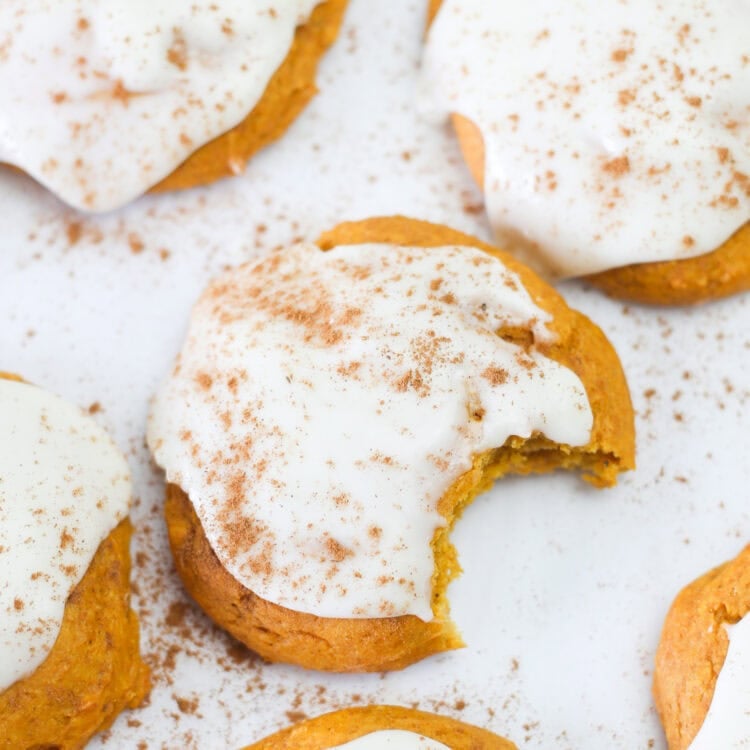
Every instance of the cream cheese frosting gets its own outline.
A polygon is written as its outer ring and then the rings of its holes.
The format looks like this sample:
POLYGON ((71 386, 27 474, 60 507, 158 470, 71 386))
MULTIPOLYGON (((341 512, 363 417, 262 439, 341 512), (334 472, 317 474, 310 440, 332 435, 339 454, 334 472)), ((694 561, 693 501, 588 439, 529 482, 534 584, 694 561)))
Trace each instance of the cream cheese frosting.
POLYGON ((719 672, 709 710, 698 733, 690 745, 688 750, 737 750, 750 747, 750 678, 750 617, 746 615, 736 625, 725 625, 729 638, 729 646, 725 661, 719 672))
POLYGON ((484 185, 488 214, 499 241, 532 265, 552 275, 576 276, 636 263, 681 259, 712 252, 750 219, 750 0, 570 0, 556 4, 543 0, 486 2, 482 0, 445 0, 429 33, 423 68, 428 101, 442 114, 457 113, 476 124, 485 144, 484 185))
POLYGON ((0 160, 23 169, 73 207, 88 211, 106 211, 126 204, 168 175, 199 147, 235 126, 252 110, 291 47, 296 26, 305 21, 320 0, 216 0, 196 2, 173 0, 6 0, 0 4, 0 160))
POLYGON ((536 305, 516 275, 494 257, 474 248, 450 246, 429 249, 386 245, 340 246, 325 254, 312 244, 301 244, 230 271, 210 284, 194 308, 186 341, 174 369, 155 398, 148 427, 148 441, 156 461, 190 498, 213 550, 234 579, 267 601, 323 617, 361 618, 414 614, 426 621, 432 619, 431 599, 434 558, 430 544, 436 529, 446 524, 436 505, 451 484, 471 466, 473 455, 503 445, 510 435, 525 437, 538 431, 560 444, 583 445, 589 441, 593 413, 578 375, 532 348, 527 351, 495 335, 503 325, 529 328, 537 342, 551 342, 550 315, 536 305))
POLYGON ((450 747, 427 737, 412 732, 400 730, 385 730, 370 733, 349 742, 329 748, 329 750, 446 750, 451 750, 450 747))
POLYGON ((85 573, 99 545, 128 512, 131 493, 130 473, 125 459, 104 430, 78 408, 36 386, 0 379, 0 618, 0 692, 32 672, 46 659, 58 636, 67 599, 85 573))

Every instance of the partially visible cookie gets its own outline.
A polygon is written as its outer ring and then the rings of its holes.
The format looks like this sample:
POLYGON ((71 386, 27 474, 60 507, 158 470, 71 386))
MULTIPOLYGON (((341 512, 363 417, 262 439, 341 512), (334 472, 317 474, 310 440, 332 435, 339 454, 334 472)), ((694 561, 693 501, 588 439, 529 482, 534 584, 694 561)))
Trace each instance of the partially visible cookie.
MULTIPOLYGON (((653 691, 656 704, 671 750, 727 750, 745 745, 720 742, 714 732, 744 727, 739 721, 747 714, 746 706, 731 713, 735 674, 750 674, 750 662, 747 658, 750 635, 747 631, 750 620, 744 620, 750 611, 750 545, 734 559, 710 571, 684 588, 675 599, 665 620, 656 656, 653 691), (712 703, 719 691, 717 680, 725 682, 719 705, 712 703), (718 717, 710 724, 706 720, 709 709, 718 717), (738 628, 741 621, 745 624, 741 629, 728 631, 726 625, 738 628), (705 736, 697 740, 699 732, 705 736), (738 656, 732 656, 733 647, 738 656)), ((749 736, 745 720, 744 740, 749 736)), ((747 699, 746 690, 737 697, 747 699)), ((735 735, 735 741, 744 739, 735 735)))
POLYGON ((34 748, 79 749, 97 732, 107 728, 124 708, 139 706, 149 691, 149 674, 139 654, 138 620, 130 607, 130 540, 132 529, 127 515, 131 489, 127 463, 103 431, 89 417, 65 402, 13 377, 0 372, 0 411, 3 420, 0 435, 0 579, 4 582, 0 589, 0 748, 11 750, 34 748))
POLYGON ((430 0, 429 23, 433 24, 424 65, 441 106, 450 111, 464 157, 477 183, 484 188, 489 216, 499 243, 539 270, 552 276, 583 276, 612 296, 657 305, 689 304, 717 299, 750 289, 750 126, 742 113, 750 104, 750 68, 733 9, 714 7, 714 23, 709 29, 681 2, 654 5, 643 0, 638 9, 627 6, 634 23, 620 19, 621 8, 604 4, 552 6, 532 1, 508 23, 501 6, 473 0, 430 0), (575 54, 574 46, 587 47, 586 57, 575 54), (699 59, 687 51, 701 49, 699 59), (726 74, 715 77, 717 66, 726 74))
POLYGON ((333 750, 340 747, 349 750, 377 750, 389 748, 404 750, 509 750, 517 750, 515 744, 483 729, 449 718, 412 709, 393 706, 368 706, 340 710, 294 725, 245 748, 244 750, 333 750))
POLYGON ((0 6, 0 28, 10 28, 0 75, 0 161, 24 171, 76 209, 98 212, 116 209, 148 191, 174 190, 200 186, 242 171, 251 155, 281 136, 316 92, 315 77, 318 61, 337 35, 348 0, 288 0, 271 8, 219 0, 187 10, 180 0, 154 0, 148 5, 121 0, 108 3, 51 1, 43 7, 30 4, 0 6))

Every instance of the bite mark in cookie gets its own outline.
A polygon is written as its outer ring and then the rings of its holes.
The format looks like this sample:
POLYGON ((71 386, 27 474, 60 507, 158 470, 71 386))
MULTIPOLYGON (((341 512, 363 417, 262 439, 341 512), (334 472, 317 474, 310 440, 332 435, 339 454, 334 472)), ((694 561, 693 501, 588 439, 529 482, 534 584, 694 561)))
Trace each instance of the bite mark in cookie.
POLYGON ((157 461, 192 500, 208 538, 223 564, 241 584, 270 602, 321 617, 362 618, 415 615, 426 621, 432 620, 433 536, 445 523, 438 505, 450 486, 471 467, 474 456, 505 444, 512 435, 525 440, 536 434, 568 447, 588 444, 593 417, 584 387, 575 373, 545 356, 540 349, 555 338, 546 326, 551 317, 534 303, 518 277, 497 259, 472 247, 449 246, 428 248, 370 244, 337 247, 326 253, 311 243, 279 251, 265 260, 230 271, 212 283, 196 306, 178 368, 156 400, 148 434, 157 461), (526 348, 497 336, 497 331, 510 327, 527 329, 535 344, 526 348))
POLYGON ((267 659, 338 671, 399 669, 427 655, 463 645, 448 616, 446 588, 460 569, 447 533, 466 505, 501 475, 572 468, 598 486, 613 484, 618 473, 633 466, 633 413, 619 361, 603 334, 530 271, 503 252, 448 228, 395 216, 341 225, 318 240, 327 255, 305 245, 240 269, 211 285, 196 307, 185 350, 155 402, 148 436, 153 453, 169 474, 165 512, 175 564, 189 592, 218 623, 267 659), (225 566, 226 562, 258 582, 262 595, 245 585, 225 566), (269 601, 275 585, 289 607, 269 601), (321 616, 325 605, 342 616, 321 616), (248 434, 231 437, 238 424, 248 434), (300 610, 306 598, 313 612, 300 610), (406 560, 414 569, 397 570, 406 560), (337 278, 335 295, 327 286, 337 278))

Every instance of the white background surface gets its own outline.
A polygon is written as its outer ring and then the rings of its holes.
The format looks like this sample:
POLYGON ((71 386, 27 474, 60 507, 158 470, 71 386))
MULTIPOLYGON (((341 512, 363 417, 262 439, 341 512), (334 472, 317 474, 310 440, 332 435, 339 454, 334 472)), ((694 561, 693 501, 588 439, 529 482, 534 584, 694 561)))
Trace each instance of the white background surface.
POLYGON ((450 589, 453 614, 469 646, 390 675, 340 676, 264 664, 241 651, 184 598, 166 549, 161 512, 163 485, 143 446, 148 401, 179 347, 191 305, 211 274, 296 238, 310 238, 339 221, 395 212, 440 222, 490 239, 480 202, 448 128, 420 120, 414 106, 425 3, 353 0, 341 37, 320 68, 321 93, 284 139, 252 161, 243 177, 190 193, 142 199, 127 210, 96 219, 77 216, 22 176, 0 174, 0 369, 13 371, 84 406, 102 404, 98 417, 128 454, 135 477, 135 605, 142 618, 142 647, 155 672, 150 704, 124 715, 93 748, 239 748, 301 717, 352 704, 389 702, 440 711, 506 735, 524 749, 664 748, 650 694, 653 654, 666 608, 681 585, 738 552, 748 538, 747 488, 750 482, 746 442, 750 360, 750 307, 747 296, 692 310, 658 310, 622 305, 572 281, 561 288, 568 299, 602 326, 618 349, 630 381, 637 417, 639 466, 613 490, 598 492, 566 475, 501 481, 466 512, 454 535, 465 573, 450 589))

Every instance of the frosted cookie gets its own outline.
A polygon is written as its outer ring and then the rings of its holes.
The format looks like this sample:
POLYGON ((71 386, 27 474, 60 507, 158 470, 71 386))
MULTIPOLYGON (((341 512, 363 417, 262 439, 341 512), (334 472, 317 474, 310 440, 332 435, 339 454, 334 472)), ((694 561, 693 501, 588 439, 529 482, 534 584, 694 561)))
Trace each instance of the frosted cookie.
POLYGON ((746 2, 615 0, 554 4, 541 1, 485 3, 480 0, 430 0, 431 23, 424 60, 424 78, 429 97, 442 115, 451 114, 467 164, 483 190, 490 221, 501 245, 550 277, 586 277, 611 295, 654 304, 692 303, 723 297, 750 288, 750 62, 746 30, 750 25, 750 4, 746 2))
POLYGON ((463 645, 448 615, 446 587, 460 570, 447 533, 465 506, 501 475, 577 468, 593 485, 611 485, 619 472, 633 466, 633 414, 619 360, 602 332, 527 269, 504 253, 448 228, 395 217, 342 225, 314 244, 300 244, 228 272, 211 283, 194 308, 186 341, 173 371, 155 398, 148 429, 148 443, 168 482, 165 513, 176 566, 189 592, 215 621, 266 659, 337 671, 398 669, 433 653, 463 645))
POLYGON ((148 672, 139 655, 137 618, 129 606, 130 539, 131 527, 127 517, 131 494, 130 474, 125 459, 108 436, 89 416, 57 397, 0 372, 0 642, 0 748, 57 748, 67 750, 82 747, 95 733, 109 726, 124 708, 138 706, 149 690, 148 672))
POLYGON ((406 708, 391 706, 370 706, 344 709, 302 722, 268 737, 244 749, 247 750, 474 750, 517 750, 514 744, 483 729, 450 718, 406 708))
POLYGON ((225 176, 242 172, 248 157, 281 135, 315 93, 315 73, 319 58, 336 37, 347 0, 279 0, 272 2, 221 0, 197 5, 176 0, 111 0, 105 4, 88 0, 11 0, 0 5, 0 28, 9 31, 0 43, 0 162, 11 164, 35 178, 71 206, 86 211, 107 211, 124 205, 149 190, 174 190, 206 184, 225 176))
POLYGON ((673 603, 665 621, 657 652, 653 691, 657 707, 671 750, 736 750, 746 747, 750 731, 750 717, 747 708, 750 697, 750 576, 750 545, 734 559, 705 574, 682 590, 673 603))

